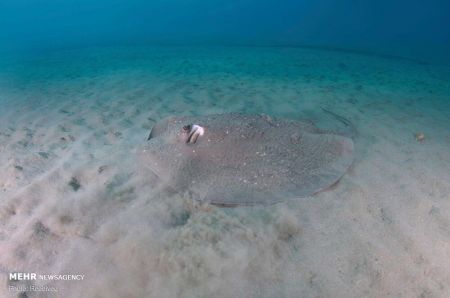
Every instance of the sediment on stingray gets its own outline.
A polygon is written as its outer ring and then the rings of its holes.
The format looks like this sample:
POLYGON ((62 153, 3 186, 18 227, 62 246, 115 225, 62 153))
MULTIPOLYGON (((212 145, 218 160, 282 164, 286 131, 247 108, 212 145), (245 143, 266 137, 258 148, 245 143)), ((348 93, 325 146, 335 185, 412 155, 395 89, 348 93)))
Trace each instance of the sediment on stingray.
POLYGON ((156 123, 150 134, 147 142, 139 152, 139 162, 159 177, 161 181, 175 191, 188 192, 197 200, 222 205, 245 205, 270 204, 291 199, 310 196, 336 183, 345 173, 353 161, 353 141, 348 137, 320 129, 311 122, 275 119, 265 115, 219 114, 218 115, 169 117, 156 123), (201 126, 206 131, 193 143, 186 142, 185 130, 194 124, 201 126))

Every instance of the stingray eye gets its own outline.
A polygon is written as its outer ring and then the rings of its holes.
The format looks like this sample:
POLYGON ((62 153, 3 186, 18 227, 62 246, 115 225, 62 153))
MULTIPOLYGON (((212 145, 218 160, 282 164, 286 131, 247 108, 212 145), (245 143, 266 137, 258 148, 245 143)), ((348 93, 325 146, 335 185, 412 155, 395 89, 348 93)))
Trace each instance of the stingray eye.
POLYGON ((191 124, 183 126, 182 130, 183 130, 184 133, 189 133, 192 127, 192 125, 191 124))

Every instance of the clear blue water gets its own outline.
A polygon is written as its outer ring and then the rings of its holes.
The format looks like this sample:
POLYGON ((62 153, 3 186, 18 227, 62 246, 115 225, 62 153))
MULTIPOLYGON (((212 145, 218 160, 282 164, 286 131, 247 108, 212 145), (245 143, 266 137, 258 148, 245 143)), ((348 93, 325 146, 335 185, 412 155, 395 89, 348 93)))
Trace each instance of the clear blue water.
POLYGON ((190 45, 197 44, 236 45, 285 45, 294 46, 303 45, 353 49, 426 59, 446 57, 450 51, 450 2, 443 0, 422 1, 418 0, 405 1, 401 0, 362 1, 340 0, 304 1, 244 0, 230 0, 193 1, 171 0, 167 1, 121 0, 69 0, 65 1, 49 0, 1 0, 0 8, 0 49, 18 51, 55 48, 83 47, 97 45, 173 44, 190 45))

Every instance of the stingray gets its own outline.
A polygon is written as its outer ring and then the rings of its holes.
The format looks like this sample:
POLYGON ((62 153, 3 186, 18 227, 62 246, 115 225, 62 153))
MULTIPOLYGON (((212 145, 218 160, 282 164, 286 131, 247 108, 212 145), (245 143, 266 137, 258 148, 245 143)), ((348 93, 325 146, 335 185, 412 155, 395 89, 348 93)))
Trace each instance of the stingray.
POLYGON ((141 149, 139 162, 149 169, 168 187, 177 192, 187 192, 197 200, 226 206, 243 205, 265 205, 296 198, 308 197, 335 184, 347 171, 353 160, 353 141, 348 137, 321 130, 312 123, 293 120, 273 119, 265 115, 249 115, 232 113, 203 116, 173 116, 157 122, 152 129, 146 144, 141 149))

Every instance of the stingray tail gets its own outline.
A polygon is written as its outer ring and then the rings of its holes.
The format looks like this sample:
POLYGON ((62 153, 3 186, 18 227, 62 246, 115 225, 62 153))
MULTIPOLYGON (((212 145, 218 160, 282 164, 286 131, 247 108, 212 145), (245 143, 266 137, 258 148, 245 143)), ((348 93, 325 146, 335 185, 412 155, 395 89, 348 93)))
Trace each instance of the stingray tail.
POLYGON ((357 130, 355 126, 353 125, 351 121, 346 118, 335 113, 325 108, 321 107, 322 111, 330 115, 334 118, 340 122, 345 126, 347 133, 349 137, 354 138, 357 134, 357 130))

